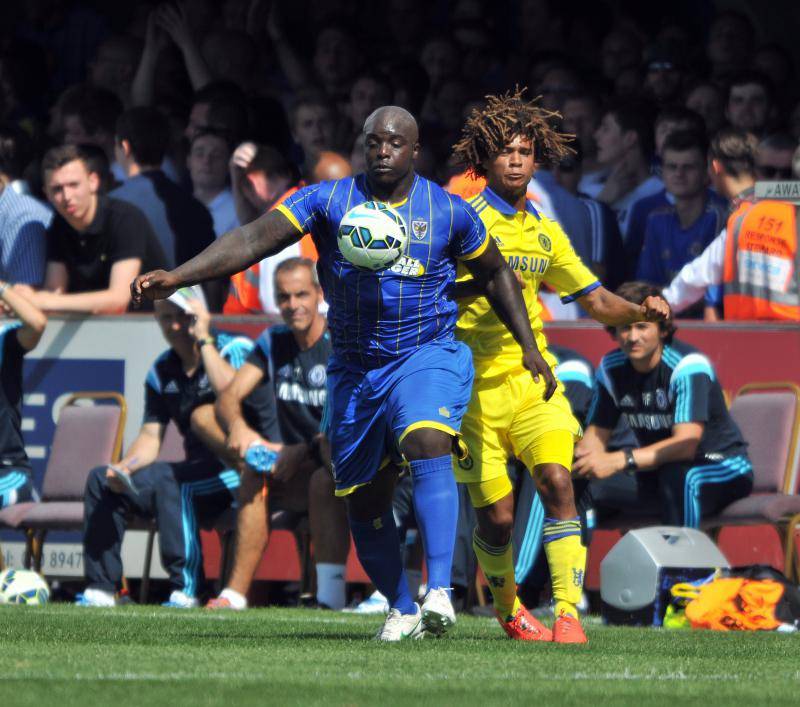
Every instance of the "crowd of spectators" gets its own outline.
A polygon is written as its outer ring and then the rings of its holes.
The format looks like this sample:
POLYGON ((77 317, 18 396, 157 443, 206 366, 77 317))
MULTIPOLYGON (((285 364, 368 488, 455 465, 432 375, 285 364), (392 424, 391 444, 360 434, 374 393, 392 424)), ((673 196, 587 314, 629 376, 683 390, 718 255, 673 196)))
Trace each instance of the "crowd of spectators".
MULTIPOLYGON (((635 3, 578 1, 566 7, 547 0, 483 3, 476 0, 392 0, 378 4, 359 1, 186 0, 176 3, 133 3, 123 6, 65 0, 37 0, 6 10, 0 44, 0 277, 17 285, 44 310, 115 313, 129 308, 124 286, 141 270, 183 262, 228 230, 261 214, 298 185, 358 172, 364 167, 361 125, 377 106, 393 102, 409 109, 420 121, 419 173, 466 194, 472 187, 450 150, 468 113, 485 95, 524 86, 551 112, 563 131, 575 135, 574 152, 558 164, 541 164, 529 192, 544 212, 560 220, 578 253, 612 288, 634 276, 664 287, 723 230, 731 203, 711 187, 706 166, 708 140, 728 126, 756 137, 756 178, 789 180, 800 168, 800 105, 793 56, 759 25, 763 18, 715 8, 712 2, 677 2, 659 16, 648 14, 635 3)), ((275 313, 271 292, 273 266, 264 264, 238 283, 213 283, 205 293, 212 309, 275 313)), ((714 318, 720 314, 719 295, 711 289, 703 306, 686 314, 714 318)), ((314 256, 312 243, 302 243, 288 256, 314 256)), ((577 316, 555 305, 553 318, 577 316)))

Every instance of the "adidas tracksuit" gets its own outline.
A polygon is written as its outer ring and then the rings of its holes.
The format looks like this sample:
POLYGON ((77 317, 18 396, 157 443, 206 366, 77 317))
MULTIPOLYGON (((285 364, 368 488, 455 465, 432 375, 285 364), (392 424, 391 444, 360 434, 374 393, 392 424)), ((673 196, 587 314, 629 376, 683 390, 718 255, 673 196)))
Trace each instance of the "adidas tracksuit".
POLYGON ((32 500, 34 494, 31 478, 31 466, 25 450, 21 429, 22 378, 23 357, 27 352, 19 343, 16 332, 22 325, 18 322, 0 325, 0 510, 13 504, 32 500))
MULTIPOLYGON (((216 397, 201 363, 192 376, 186 376, 179 356, 171 348, 157 359, 146 377, 144 423, 156 422, 164 426, 173 420, 184 437, 186 462, 156 462, 137 471, 132 478, 138 493, 115 494, 106 486, 106 467, 96 467, 88 476, 85 497, 84 559, 87 587, 115 593, 122 576, 121 545, 128 518, 132 515, 154 518, 157 522, 162 563, 168 573, 171 587, 193 597, 202 592, 204 577, 199 528, 210 526, 219 515, 235 504, 239 481, 238 472, 224 467, 191 430, 191 414, 200 406, 214 403, 216 397)), ((267 439, 279 441, 274 395, 268 386, 259 386, 245 402, 244 411, 249 423, 267 439)), ((239 368, 252 350, 254 344, 246 337, 217 334, 217 348, 234 368, 239 368)))

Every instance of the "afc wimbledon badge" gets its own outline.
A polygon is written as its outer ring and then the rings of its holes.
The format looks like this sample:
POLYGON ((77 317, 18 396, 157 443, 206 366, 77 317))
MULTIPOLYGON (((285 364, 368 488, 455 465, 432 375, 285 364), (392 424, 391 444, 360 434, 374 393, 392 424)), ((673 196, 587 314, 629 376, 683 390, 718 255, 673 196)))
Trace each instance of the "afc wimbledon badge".
POLYGON ((411 228, 414 238, 420 241, 424 240, 426 238, 428 231, 428 222, 423 220, 413 220, 411 224, 411 228))

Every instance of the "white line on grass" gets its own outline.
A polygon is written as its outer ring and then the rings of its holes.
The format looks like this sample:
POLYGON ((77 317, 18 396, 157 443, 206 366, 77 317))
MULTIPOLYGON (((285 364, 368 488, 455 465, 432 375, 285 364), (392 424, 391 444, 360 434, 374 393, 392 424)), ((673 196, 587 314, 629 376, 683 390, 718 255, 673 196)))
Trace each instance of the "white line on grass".
MULTIPOLYGON (((138 611, 130 612, 123 609, 103 609, 95 607, 85 607, 81 610, 86 612, 86 616, 132 620, 141 619, 161 619, 165 617, 199 621, 211 620, 224 621, 259 618, 264 616, 231 610, 198 612, 190 610, 155 611, 145 612, 138 611)), ((346 616, 332 617, 328 618, 317 616, 288 617, 284 616, 269 616, 269 622, 290 623, 349 624, 351 613, 346 616)), ((41 607, 34 608, 37 614, 53 616, 64 616, 65 612, 41 607)), ((20 607, 21 610, 31 610, 33 607, 20 607)))
MULTIPOLYGON (((159 683, 209 681, 232 681, 261 682, 265 680, 264 675, 236 672, 214 672, 201 674, 186 672, 155 673, 117 672, 90 674, 85 673, 61 674, 48 671, 17 671, 15 672, 0 672, 0 682, 28 680, 43 681, 126 682, 155 682, 159 683)), ((715 682, 720 681, 733 682, 752 681, 755 676, 748 674, 687 674, 682 671, 668 672, 651 671, 644 673, 637 673, 626 670, 619 672, 593 673, 587 672, 578 672, 553 675, 549 673, 540 677, 567 680, 618 682, 639 681, 702 681, 715 682)), ((785 676, 773 675, 773 679, 781 679, 800 682, 800 671, 785 676)), ((445 673, 433 675, 428 674, 419 676, 437 681, 453 677, 445 673)), ((347 673, 348 680, 359 680, 365 677, 360 671, 347 673)))

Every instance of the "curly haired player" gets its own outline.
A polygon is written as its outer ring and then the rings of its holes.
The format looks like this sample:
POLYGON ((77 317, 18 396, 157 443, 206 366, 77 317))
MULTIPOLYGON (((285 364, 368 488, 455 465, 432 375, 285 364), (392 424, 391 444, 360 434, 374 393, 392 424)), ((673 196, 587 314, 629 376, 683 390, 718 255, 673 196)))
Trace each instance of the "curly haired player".
MULTIPOLYGON (((456 478, 467 485, 478 521, 472 544, 491 590, 498 619, 512 639, 586 643, 575 604, 581 596, 586 555, 570 477, 574 443, 583 434, 560 385, 548 401, 542 382, 535 383, 521 366, 514 342, 466 269, 459 267, 455 297, 460 301, 456 335, 472 349, 476 379, 461 430, 471 455, 456 464, 456 478), (556 618, 552 633, 530 614, 517 598, 511 541, 514 505, 506 461, 515 455, 532 473, 545 509, 544 546, 551 572, 556 618)), ((536 159, 558 158, 569 152, 568 137, 551 128, 551 121, 558 116, 525 99, 522 90, 500 96, 488 96, 485 106, 472 112, 463 129, 462 139, 454 146, 455 155, 475 176, 487 178, 487 187, 470 202, 522 284, 524 298, 538 346, 552 368, 557 362, 547 350, 536 292, 543 281, 559 292, 563 302, 578 301, 593 318, 610 326, 645 320, 663 320, 669 318, 669 307, 662 298, 649 297, 639 306, 608 292, 577 256, 560 224, 539 214, 526 196, 526 188, 534 173, 536 159)))

